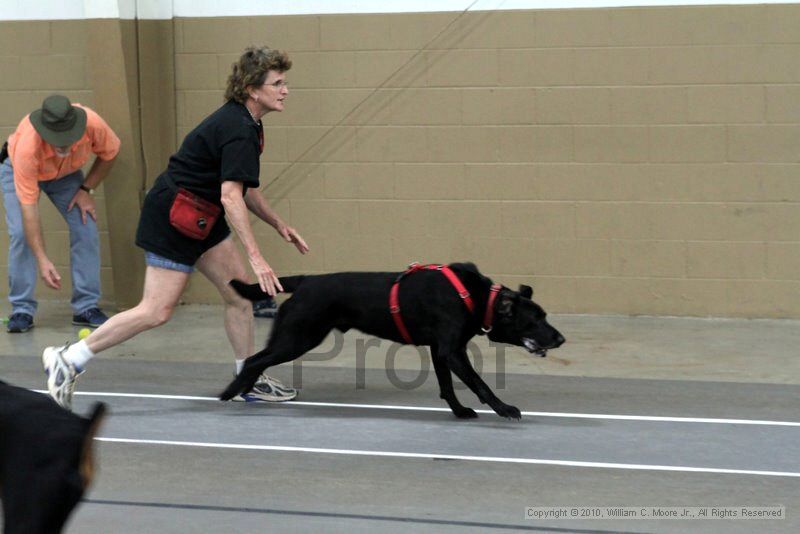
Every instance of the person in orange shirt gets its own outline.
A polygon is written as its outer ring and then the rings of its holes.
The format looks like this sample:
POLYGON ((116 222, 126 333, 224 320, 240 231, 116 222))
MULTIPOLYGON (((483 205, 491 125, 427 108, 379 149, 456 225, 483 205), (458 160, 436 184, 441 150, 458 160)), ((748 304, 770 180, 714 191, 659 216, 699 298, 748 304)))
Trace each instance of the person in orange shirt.
POLYGON ((63 95, 52 95, 45 99, 41 107, 22 119, 3 151, 0 177, 10 241, 8 259, 9 295, 12 311, 7 327, 9 333, 27 332, 33 325, 33 318, 37 310, 35 291, 37 271, 46 285, 56 290, 61 289, 61 276, 46 253, 38 207, 39 196, 42 191, 48 196, 69 225, 71 260, 73 325, 96 327, 106 322, 107 316, 97 307, 100 296, 100 267, 99 240, 96 222, 96 205, 92 193, 108 174, 119 151, 121 141, 103 119, 90 108, 72 103, 63 95), (93 154, 97 157, 85 178, 81 169, 93 154))

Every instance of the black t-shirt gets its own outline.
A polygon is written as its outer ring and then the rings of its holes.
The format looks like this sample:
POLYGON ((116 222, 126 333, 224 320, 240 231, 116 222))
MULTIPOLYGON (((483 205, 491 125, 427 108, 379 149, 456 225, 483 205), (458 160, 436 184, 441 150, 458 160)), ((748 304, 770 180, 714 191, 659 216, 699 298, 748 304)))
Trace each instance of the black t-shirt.
POLYGON ((259 137, 261 126, 255 122, 245 106, 234 101, 229 101, 204 120, 186 136, 178 152, 171 157, 165 173, 171 178, 177 186, 183 187, 219 205, 220 199, 220 186, 223 181, 232 181, 243 182, 246 187, 259 187, 259 158, 260 154, 259 137))
POLYGON ((219 218, 207 238, 201 241, 189 238, 176 231, 169 223, 169 211, 178 187, 182 187, 221 207, 221 184, 225 181, 242 182, 245 189, 259 186, 259 159, 263 141, 262 123, 256 123, 245 106, 234 101, 229 101, 205 119, 187 135, 178 151, 170 159, 167 169, 160 175, 147 195, 141 214, 137 231, 136 244, 144 249, 181 263, 193 265, 204 252, 227 237, 230 231, 223 217, 219 218))

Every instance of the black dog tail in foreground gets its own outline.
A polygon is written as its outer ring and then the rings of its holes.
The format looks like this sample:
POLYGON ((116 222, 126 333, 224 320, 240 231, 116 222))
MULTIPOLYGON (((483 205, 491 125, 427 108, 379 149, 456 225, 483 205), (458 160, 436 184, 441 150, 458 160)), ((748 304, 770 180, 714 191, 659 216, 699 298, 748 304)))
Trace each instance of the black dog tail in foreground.
MULTIPOLYGON (((251 301, 258 301, 266 299, 268 297, 267 293, 263 292, 258 284, 248 284, 235 279, 229 282, 239 295, 251 301)), ((288 276, 279 278, 284 293, 291 293, 295 291, 297 287, 301 284, 305 276, 300 275, 298 276, 288 276)))

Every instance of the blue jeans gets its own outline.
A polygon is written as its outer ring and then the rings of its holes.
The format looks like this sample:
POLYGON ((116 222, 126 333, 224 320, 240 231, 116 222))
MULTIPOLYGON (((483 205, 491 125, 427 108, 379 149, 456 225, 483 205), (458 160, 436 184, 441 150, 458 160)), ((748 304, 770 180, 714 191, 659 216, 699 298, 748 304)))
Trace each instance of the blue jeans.
MULTIPOLYGON (((71 305, 75 315, 97 306, 100 295, 100 267, 99 238, 96 223, 88 215, 86 225, 82 222, 79 208, 75 206, 68 213, 66 208, 84 180, 82 170, 55 180, 39 182, 40 190, 48 196, 68 224, 70 239, 70 254, 72 285, 71 305)), ((8 297, 12 307, 12 313, 26 313, 33 316, 36 312, 35 288, 38 277, 38 267, 37 262, 25 239, 20 205, 14 186, 12 167, 8 158, 0 167, 0 184, 3 193, 9 239, 8 266, 9 290, 8 297)))
POLYGON ((195 269, 194 266, 179 263, 149 251, 145 251, 145 259, 146 265, 186 273, 193 273, 195 269))

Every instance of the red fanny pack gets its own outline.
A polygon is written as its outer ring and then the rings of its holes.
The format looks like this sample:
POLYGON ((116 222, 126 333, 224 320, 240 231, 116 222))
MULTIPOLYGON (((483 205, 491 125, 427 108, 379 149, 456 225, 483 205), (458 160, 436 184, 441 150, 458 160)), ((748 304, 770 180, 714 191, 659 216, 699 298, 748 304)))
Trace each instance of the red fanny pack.
POLYGON ((208 236, 222 210, 220 207, 182 188, 179 188, 170 210, 170 224, 182 234, 193 239, 202 240, 208 236))

